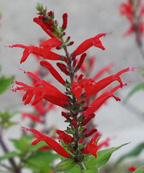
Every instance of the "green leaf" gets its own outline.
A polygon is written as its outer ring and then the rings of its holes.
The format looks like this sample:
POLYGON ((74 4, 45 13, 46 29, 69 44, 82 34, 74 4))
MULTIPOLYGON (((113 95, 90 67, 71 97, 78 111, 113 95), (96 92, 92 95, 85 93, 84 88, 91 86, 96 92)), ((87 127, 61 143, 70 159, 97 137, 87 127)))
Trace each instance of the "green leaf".
POLYGON ((0 157, 0 162, 3 160, 15 157, 19 156, 20 155, 16 152, 9 152, 4 155, 0 157))
POLYGON ((77 163, 73 168, 64 172, 65 173, 81 173, 81 169, 79 165, 77 163))
POLYGON ((141 143, 139 144, 131 151, 127 153, 120 157, 116 163, 116 166, 118 164, 125 159, 132 157, 135 157, 139 155, 144 149, 144 143, 141 143))
POLYGON ((27 152, 28 153, 32 151, 36 151, 40 148, 46 145, 44 141, 43 143, 43 141, 39 143, 36 145, 31 145, 31 144, 33 137, 32 137, 28 135, 23 135, 19 140, 17 139, 11 139, 11 140, 15 147, 19 152, 21 155, 21 156, 25 156, 27 152))
POLYGON ((140 90, 144 90, 144 82, 142 83, 141 83, 135 86, 128 94, 125 100, 127 101, 131 96, 140 90))
POLYGON ((144 173, 144 166, 143 166, 139 168, 135 171, 132 173, 144 173))
POLYGON ((56 166, 55 171, 65 171, 70 169, 74 167, 76 163, 75 163, 73 159, 67 159, 63 160, 56 166))
POLYGON ((74 134, 74 132, 71 128, 67 127, 67 130, 64 131, 70 134, 74 134))
POLYGON ((46 173, 48 173, 51 169, 51 165, 54 160, 60 157, 56 154, 53 154, 50 150, 48 151, 38 151, 31 155, 30 157, 26 158, 25 162, 27 163, 27 167, 30 168, 32 168, 34 170, 39 170, 39 172, 46 173))
POLYGON ((11 121, 11 119, 12 119, 15 114, 16 116, 16 112, 12 113, 10 113, 10 112, 6 110, 5 112, 0 112, 0 126, 1 124, 3 128, 6 129, 16 124, 15 122, 11 121))
POLYGON ((97 168, 93 167, 91 168, 89 168, 83 171, 83 173, 98 173, 98 172, 97 168))
POLYGON ((112 153, 119 149, 125 145, 127 144, 124 144, 117 147, 115 147, 108 149, 102 150, 97 152, 97 158, 93 157, 95 156, 90 156, 87 162, 87 166, 85 167, 95 167, 97 168, 102 166, 106 164, 110 158, 112 154, 112 153))
POLYGON ((31 137, 26 135, 23 135, 19 140, 17 139, 11 139, 11 142, 14 144, 15 148, 21 152, 26 152, 30 146, 31 141, 31 137))
POLYGON ((0 79, 0 94, 4 93, 8 88, 11 84, 13 80, 13 77, 7 78, 4 76, 3 75, 0 79))

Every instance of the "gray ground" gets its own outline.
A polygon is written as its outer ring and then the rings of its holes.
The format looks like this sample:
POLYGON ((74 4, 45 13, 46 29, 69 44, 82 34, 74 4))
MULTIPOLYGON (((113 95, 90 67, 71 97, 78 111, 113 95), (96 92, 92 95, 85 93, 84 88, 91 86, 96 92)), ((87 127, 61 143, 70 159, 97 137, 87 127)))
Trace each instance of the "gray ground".
MULTIPOLYGON (((115 62, 116 64, 112 71, 115 72, 123 68, 130 66, 142 66, 144 63, 137 48, 133 36, 123 39, 122 34, 128 29, 129 25, 123 16, 121 18, 117 7, 123 0, 55 0, 41 0, 40 2, 50 10, 54 10, 58 21, 61 21, 61 17, 64 12, 68 12, 69 18, 67 33, 75 42, 72 51, 84 40, 102 32, 113 32, 102 39, 103 43, 107 50, 103 51, 96 48, 91 48, 89 52, 90 55, 96 54, 97 60, 95 67, 96 71, 111 62, 115 62)), ((19 67, 26 70, 33 70, 37 65, 33 58, 29 58, 23 65, 19 65, 19 62, 22 55, 22 49, 16 48, 11 49, 3 47, 6 45, 11 45, 16 43, 20 43, 28 45, 31 44, 38 45, 38 39, 47 36, 38 25, 34 23, 32 19, 36 16, 36 12, 35 7, 38 1, 32 0, 0 0, 0 7, 3 11, 2 23, 2 27, 0 30, 1 44, 0 57, 0 63, 2 67, 3 74, 9 76, 14 75, 16 80, 27 81, 26 76, 17 68, 19 67)), ((143 92, 133 97, 129 103, 131 104, 130 108, 112 100, 97 113, 96 123, 98 124, 100 129, 104 134, 104 136, 117 136, 117 141, 115 138, 112 142, 116 145, 131 141, 130 148, 131 148, 144 138, 143 129, 144 131, 142 118, 138 117, 141 112, 137 113, 137 109, 142 111, 143 104, 143 92), (136 110, 132 107, 136 107, 136 110)), ((10 108, 11 110, 20 109, 27 109, 27 107, 23 107, 19 94, 9 91, 0 98, 0 109, 10 108)), ((135 72, 126 74, 124 80, 133 80, 134 82, 128 87, 119 93, 123 99, 127 93, 134 85, 142 80, 139 74, 135 72)), ((51 123, 59 124, 60 127, 64 128, 61 117, 53 118, 55 116, 51 116, 51 123)))

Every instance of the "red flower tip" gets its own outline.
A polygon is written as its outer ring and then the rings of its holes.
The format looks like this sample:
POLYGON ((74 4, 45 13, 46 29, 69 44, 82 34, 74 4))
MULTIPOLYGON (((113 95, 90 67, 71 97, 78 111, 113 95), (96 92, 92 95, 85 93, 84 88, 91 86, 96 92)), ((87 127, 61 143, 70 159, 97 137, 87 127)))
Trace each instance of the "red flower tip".
POLYGON ((64 157, 69 158, 70 156, 68 152, 58 143, 53 139, 43 134, 35 129, 31 128, 27 128, 23 127, 21 128, 28 131, 31 131, 35 136, 36 134, 37 139, 32 142, 32 145, 35 145, 41 141, 43 141, 47 143, 50 148, 51 148, 60 155, 64 157))

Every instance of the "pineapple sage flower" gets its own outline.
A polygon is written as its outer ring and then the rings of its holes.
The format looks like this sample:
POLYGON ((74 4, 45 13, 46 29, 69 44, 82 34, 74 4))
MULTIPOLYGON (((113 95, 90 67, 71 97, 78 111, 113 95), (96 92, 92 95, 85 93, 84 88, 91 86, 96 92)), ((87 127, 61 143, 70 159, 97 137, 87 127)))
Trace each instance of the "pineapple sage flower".
POLYGON ((130 23, 130 28, 124 33, 124 37, 125 37, 133 33, 136 33, 137 35, 137 39, 141 39, 142 36, 144 31, 144 23, 143 19, 144 13, 144 4, 141 3, 141 0, 136 0, 138 1, 132 0, 127 0, 127 2, 125 2, 121 3, 119 7, 120 13, 121 15, 125 16, 130 23), (138 38, 139 37, 141 38, 138 38))
MULTIPOLYGON (((97 128, 92 128, 86 125, 94 119, 95 113, 109 98, 113 97, 117 102, 121 99, 114 95, 115 92, 127 84, 122 82, 121 75, 127 72, 134 70, 134 68, 126 68, 115 74, 98 80, 98 77, 92 78, 88 78, 83 74, 81 69, 87 57, 86 51, 94 46, 102 50, 105 50, 101 40, 108 33, 101 33, 84 41, 71 53, 69 52, 68 47, 74 43, 69 36, 66 36, 66 30, 68 22, 68 16, 65 12, 62 17, 63 23, 59 28, 58 21, 54 19, 54 11, 47 12, 47 10, 42 8, 37 8, 39 12, 39 16, 34 18, 34 20, 47 34, 49 38, 41 43, 38 47, 34 46, 26 46, 19 44, 15 44, 9 47, 19 47, 24 49, 23 55, 20 62, 22 63, 26 60, 30 53, 41 56, 41 60, 40 64, 42 68, 46 68, 58 83, 64 88, 64 92, 61 91, 51 83, 44 80, 35 74, 27 71, 23 72, 35 80, 35 85, 31 86, 19 81, 15 81, 12 91, 24 91, 25 93, 23 97, 24 104, 29 104, 36 105, 44 99, 49 102, 63 108, 61 114, 65 119, 67 126, 66 130, 57 130, 58 138, 60 144, 53 139, 32 128, 23 128, 33 133, 37 137, 31 145, 36 145, 38 142, 43 141, 47 143, 47 145, 60 155, 66 158, 72 159, 76 163, 82 164, 86 156, 90 154, 97 157, 97 151, 103 146, 108 146, 109 142, 109 139, 99 144, 100 135, 97 128), (96 98, 91 103, 87 101, 92 97, 96 94, 96 98), (60 55, 56 52, 63 48, 64 55, 60 55), (115 86, 110 85, 115 81, 119 83, 115 86), (57 66, 52 66, 51 61, 57 66)), ((111 69, 108 67, 101 72, 111 69)))

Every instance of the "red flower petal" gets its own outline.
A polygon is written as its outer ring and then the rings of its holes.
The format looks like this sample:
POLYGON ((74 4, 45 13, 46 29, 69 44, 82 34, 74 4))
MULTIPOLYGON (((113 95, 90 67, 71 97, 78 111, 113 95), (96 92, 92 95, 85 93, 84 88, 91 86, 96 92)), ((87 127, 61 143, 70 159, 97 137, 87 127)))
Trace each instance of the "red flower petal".
POLYGON ((82 87, 78 84, 80 83, 78 83, 74 81, 73 81, 72 85, 71 90, 79 101, 80 99, 80 98, 82 91, 82 87))
POLYGON ((95 99, 89 107, 85 112, 84 114, 86 117, 90 114, 93 113, 101 107, 104 102, 105 104, 105 102, 108 98, 113 97, 118 101, 120 101, 120 98, 116 97, 113 93, 118 90, 121 86, 119 86, 121 85, 117 86, 110 91, 109 92, 105 92, 95 99))
POLYGON ((58 130, 56 131, 59 136, 59 139, 61 139, 65 142, 63 143, 71 143, 73 140, 73 138, 69 135, 64 132, 65 131, 58 130))
POLYGON ((45 99, 50 102, 59 106, 64 107, 69 104, 68 99, 68 97, 64 94, 60 92, 57 88, 44 80, 41 79, 36 75, 30 72, 24 72, 26 73, 36 80, 37 84, 33 87, 25 84, 21 82, 15 81, 15 84, 19 85, 22 87, 17 87, 12 89, 12 91, 22 90, 26 91, 27 94, 23 96, 23 101, 25 101, 25 104, 29 104, 32 99, 34 95, 35 97, 32 104, 36 104, 38 102, 42 99, 45 99))
POLYGON ((105 49, 102 44, 100 40, 99 41, 100 37, 102 37, 106 35, 106 33, 102 33, 100 34, 99 34, 94 37, 88 39, 81 43, 78 47, 74 52, 74 56, 80 55, 81 54, 91 47, 94 46, 100 48, 104 50, 105 49))
POLYGON ((42 21, 37 17, 36 16, 33 20, 34 22, 41 26, 42 29, 51 37, 55 37, 52 32, 53 30, 47 25, 45 25, 47 24, 42 21))
POLYGON ((23 112, 22 114, 22 118, 26 118, 27 117, 31 119, 33 121, 37 122, 42 123, 42 119, 39 117, 31 113, 29 113, 23 112))
POLYGON ((47 143, 48 145, 49 146, 56 152, 60 155, 64 157, 69 158, 70 156, 68 152, 59 144, 54 140, 51 138, 41 133, 35 129, 31 128, 29 128, 21 127, 25 130, 30 131, 36 135, 37 137, 37 139, 31 143, 33 144, 31 145, 34 145, 40 142, 41 141, 43 141, 47 143))
POLYGON ((126 72, 131 71, 132 71, 136 68, 131 67, 133 68, 128 68, 130 67, 126 68, 115 74, 107 77, 97 82, 96 83, 89 79, 82 81, 86 92, 86 94, 89 98, 92 94, 93 95, 97 93, 101 90, 105 88, 107 86, 114 81, 116 81, 117 80, 120 84, 122 88, 123 84, 123 83, 120 77, 120 75, 121 75, 126 72))
POLYGON ((65 84, 65 81, 64 80, 60 75, 53 67, 49 62, 45 61, 41 61, 40 64, 48 69, 53 76, 63 85, 65 84))

